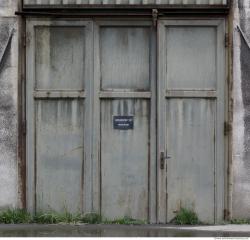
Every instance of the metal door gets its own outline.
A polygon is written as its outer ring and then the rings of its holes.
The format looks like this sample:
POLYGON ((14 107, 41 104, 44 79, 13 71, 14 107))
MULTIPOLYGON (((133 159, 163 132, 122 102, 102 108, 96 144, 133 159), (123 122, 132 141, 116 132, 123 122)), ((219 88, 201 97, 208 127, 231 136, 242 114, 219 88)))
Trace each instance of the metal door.
POLYGON ((95 161, 94 166, 96 172, 100 172, 100 178, 93 179, 95 188, 94 203, 96 209, 100 207, 100 211, 103 216, 112 219, 127 216, 134 218, 155 221, 156 178, 155 155, 155 125, 156 121, 155 102, 155 43, 151 21, 121 21, 98 21, 95 28, 95 33, 94 37, 95 41, 94 49, 95 53, 95 114, 94 141, 93 146, 97 147, 93 151, 95 161), (130 123, 126 126, 119 124, 119 121, 125 121, 130 118, 130 123))
POLYGON ((90 96, 90 85, 92 78, 92 52, 88 50, 92 48, 92 23, 88 21, 55 21, 49 20, 28 20, 27 25, 27 125, 28 129, 27 142, 27 194, 28 210, 33 211, 59 211, 80 212, 85 208, 84 204, 89 195, 87 182, 89 182, 90 176, 89 171, 91 135, 89 132, 91 127, 90 96))
POLYGON ((225 102, 224 98, 225 82, 225 50, 224 39, 225 33, 224 20, 165 20, 159 21, 158 30, 158 85, 158 172, 158 222, 170 222, 181 208, 187 208, 196 212, 201 220, 207 222, 213 222, 217 219, 223 220, 224 198, 224 121, 225 102))

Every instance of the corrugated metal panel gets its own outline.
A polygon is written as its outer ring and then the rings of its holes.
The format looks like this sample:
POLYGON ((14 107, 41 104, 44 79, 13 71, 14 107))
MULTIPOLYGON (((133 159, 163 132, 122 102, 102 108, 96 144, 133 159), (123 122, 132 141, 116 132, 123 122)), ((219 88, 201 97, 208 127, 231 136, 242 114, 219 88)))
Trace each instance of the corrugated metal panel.
POLYGON ((100 4, 107 5, 105 4, 116 5, 122 4, 131 5, 163 5, 161 4, 168 5, 227 5, 228 1, 229 0, 24 0, 24 6, 28 7, 33 5, 46 6, 50 5, 53 6, 77 5, 84 4, 100 4))

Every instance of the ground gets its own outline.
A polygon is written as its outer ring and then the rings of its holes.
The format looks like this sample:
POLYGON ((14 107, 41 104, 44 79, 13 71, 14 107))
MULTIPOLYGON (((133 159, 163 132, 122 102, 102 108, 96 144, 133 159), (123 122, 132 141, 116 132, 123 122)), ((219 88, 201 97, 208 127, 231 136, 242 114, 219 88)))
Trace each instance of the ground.
POLYGON ((207 226, 185 226, 163 225, 142 225, 138 226, 116 225, 93 224, 67 225, 62 224, 52 225, 26 224, 17 224, 7 225, 2 224, 0 227, 0 236, 3 237, 68 237, 77 237, 250 237, 250 225, 235 225, 231 224, 227 225, 207 226))

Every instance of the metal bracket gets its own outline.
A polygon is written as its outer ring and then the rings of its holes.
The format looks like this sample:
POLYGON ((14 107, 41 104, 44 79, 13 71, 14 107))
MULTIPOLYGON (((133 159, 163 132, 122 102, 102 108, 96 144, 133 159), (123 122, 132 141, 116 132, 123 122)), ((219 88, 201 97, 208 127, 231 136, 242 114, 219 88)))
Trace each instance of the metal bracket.
POLYGON ((227 136, 232 129, 231 125, 227 122, 224 122, 224 136, 227 136))
POLYGON ((13 27, 9 35, 5 45, 4 46, 2 53, 0 53, 0 65, 1 65, 3 58, 5 54, 7 48, 13 35, 14 31, 14 27, 13 27))
MULTIPOLYGON (((172 158, 169 156, 165 156, 165 154, 166 153, 162 152, 160 154, 160 169, 164 169, 165 167, 165 163, 167 160, 168 159, 172 158)), ((166 163, 166 167, 167 169, 167 165, 166 163)))
POLYGON ((152 9, 152 13, 153 25, 155 28, 157 26, 158 14, 158 10, 156 9, 152 9))
POLYGON ((225 33, 225 46, 226 48, 229 47, 229 37, 228 33, 225 33))
POLYGON ((243 31, 239 25, 237 25, 237 30, 239 31, 247 45, 250 50, 250 42, 246 35, 243 31))
POLYGON ((26 120, 23 120, 22 123, 22 133, 25 137, 26 136, 27 130, 27 124, 26 120))

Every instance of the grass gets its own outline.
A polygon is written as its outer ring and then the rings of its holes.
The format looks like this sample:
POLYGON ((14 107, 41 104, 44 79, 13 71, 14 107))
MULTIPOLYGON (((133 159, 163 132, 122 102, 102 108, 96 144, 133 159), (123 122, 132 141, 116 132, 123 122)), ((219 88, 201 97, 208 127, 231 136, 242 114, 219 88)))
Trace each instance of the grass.
POLYGON ((47 224, 68 223, 76 223, 81 221, 81 215, 79 214, 72 214, 67 212, 63 213, 49 212, 51 213, 38 213, 34 215, 33 220, 34 223, 47 224))
POLYGON ((230 222, 230 224, 250 224, 250 219, 232 219, 230 222))
MULTIPOLYGON (((93 212, 84 214, 85 215, 79 214, 72 214, 67 212, 61 213, 52 212, 44 213, 37 213, 33 216, 26 211, 22 209, 8 209, 6 210, 0 211, 0 224, 19 224, 23 223, 54 224, 64 223, 73 224, 77 223, 96 224, 110 224, 133 225, 138 225, 147 224, 147 222, 142 220, 134 219, 130 217, 126 216, 125 217, 111 220, 107 219, 103 219, 101 215, 93 212)), ((182 207, 173 220, 172 223, 180 225, 193 225, 202 224, 197 215, 194 211, 183 208, 182 207)), ((250 219, 232 219, 231 221, 225 222, 225 224, 250 224, 250 219)))
POLYGON ((201 224, 201 222, 198 218, 197 214, 193 211, 188 209, 182 208, 181 208, 179 212, 178 212, 176 216, 173 220, 173 224, 174 223, 178 225, 194 225, 201 224))
POLYGON ((132 225, 145 224, 146 222, 141 220, 133 219, 129 217, 120 218, 120 219, 111 220, 105 219, 104 221, 100 215, 94 212, 83 214, 85 215, 79 214, 73 214, 66 212, 62 213, 52 212, 42 213, 44 212, 38 212, 33 216, 26 211, 21 209, 8 209, 0 212, 0 223, 5 224, 12 224, 29 223, 48 224, 71 223, 75 224, 75 223, 98 224, 102 223, 105 224, 119 224, 132 225))
POLYGON ((140 225, 145 224, 148 222, 141 220, 135 219, 125 216, 126 217, 112 220, 106 220, 102 223, 109 224, 116 224, 131 225, 140 225))
POLYGON ((9 224, 29 223, 33 220, 32 219, 31 215, 24 210, 20 209, 7 209, 7 210, 0 212, 0 223, 9 224))
POLYGON ((81 219, 82 224, 83 223, 96 224, 102 223, 102 219, 101 215, 100 215, 96 213, 89 213, 85 214, 81 219))

